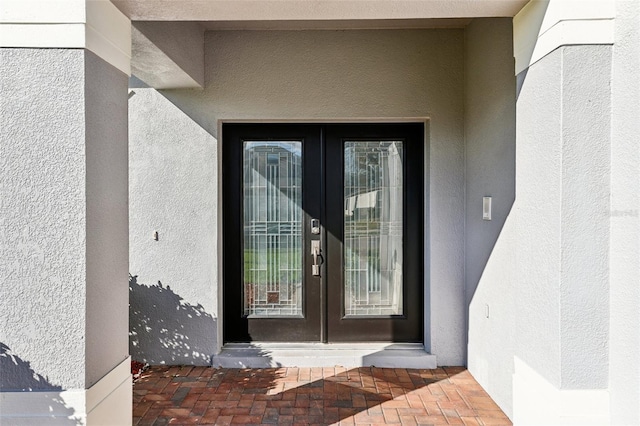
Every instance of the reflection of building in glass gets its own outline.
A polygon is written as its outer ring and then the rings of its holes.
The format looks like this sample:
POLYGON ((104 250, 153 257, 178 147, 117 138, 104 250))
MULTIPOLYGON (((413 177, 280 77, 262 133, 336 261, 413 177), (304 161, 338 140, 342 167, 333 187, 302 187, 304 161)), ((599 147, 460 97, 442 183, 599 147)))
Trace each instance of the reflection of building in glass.
POLYGON ((403 194, 402 142, 345 142, 345 201, 344 245, 345 267, 345 311, 347 315, 387 315, 402 314, 402 236, 403 194))
POLYGON ((302 259, 301 255, 302 233, 302 163, 300 142, 244 142, 243 174, 244 254, 244 311, 246 315, 261 316, 302 315, 302 259))

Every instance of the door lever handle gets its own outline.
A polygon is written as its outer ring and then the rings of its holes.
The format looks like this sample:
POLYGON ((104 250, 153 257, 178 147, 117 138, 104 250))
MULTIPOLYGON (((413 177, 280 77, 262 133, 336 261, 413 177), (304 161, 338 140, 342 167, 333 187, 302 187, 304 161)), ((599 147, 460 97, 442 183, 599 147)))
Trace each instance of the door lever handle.
POLYGON ((320 267, 321 263, 318 263, 318 258, 322 259, 322 263, 324 263, 324 259, 322 258, 320 244, 320 240, 312 240, 311 243, 312 267, 312 276, 320 276, 320 267))

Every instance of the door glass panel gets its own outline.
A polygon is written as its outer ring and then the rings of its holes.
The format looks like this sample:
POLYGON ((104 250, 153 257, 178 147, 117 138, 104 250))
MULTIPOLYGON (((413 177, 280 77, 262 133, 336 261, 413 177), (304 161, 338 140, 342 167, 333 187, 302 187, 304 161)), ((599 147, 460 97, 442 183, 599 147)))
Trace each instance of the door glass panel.
POLYGON ((244 271, 243 276, 244 314, 250 317, 302 316, 302 270, 303 266, 302 251, 302 142, 270 142, 253 141, 244 143, 243 156, 243 215, 244 271))
POLYGON ((366 142, 358 141, 346 141, 344 147, 344 274, 345 316, 403 315, 402 285, 403 257, 402 223, 403 217, 403 145, 401 141, 366 142))

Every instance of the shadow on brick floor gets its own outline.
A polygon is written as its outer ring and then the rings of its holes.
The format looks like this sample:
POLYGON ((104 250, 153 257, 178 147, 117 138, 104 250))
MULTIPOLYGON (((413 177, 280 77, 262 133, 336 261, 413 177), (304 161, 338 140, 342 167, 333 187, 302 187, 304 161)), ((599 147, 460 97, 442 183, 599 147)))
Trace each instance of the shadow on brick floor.
POLYGON ((317 368, 225 369, 205 367, 152 367, 134 386, 134 425, 201 424, 217 425, 232 424, 280 424, 284 425, 373 424, 417 425, 424 424, 509 425, 510 421, 468 372, 462 367, 441 368, 432 370, 396 369, 371 367, 348 369, 339 367, 317 368))

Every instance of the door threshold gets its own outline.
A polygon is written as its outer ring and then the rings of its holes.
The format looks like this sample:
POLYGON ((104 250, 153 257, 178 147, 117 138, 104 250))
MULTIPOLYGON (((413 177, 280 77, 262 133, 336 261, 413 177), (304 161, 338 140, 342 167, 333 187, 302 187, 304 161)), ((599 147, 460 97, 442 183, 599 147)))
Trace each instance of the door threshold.
POLYGON ((232 368, 308 367, 328 367, 339 366, 349 368, 360 367, 403 368, 432 369, 437 367, 436 356, 425 351, 422 343, 294 343, 252 342, 250 343, 228 343, 223 346, 220 353, 212 357, 211 365, 215 367, 232 368))

